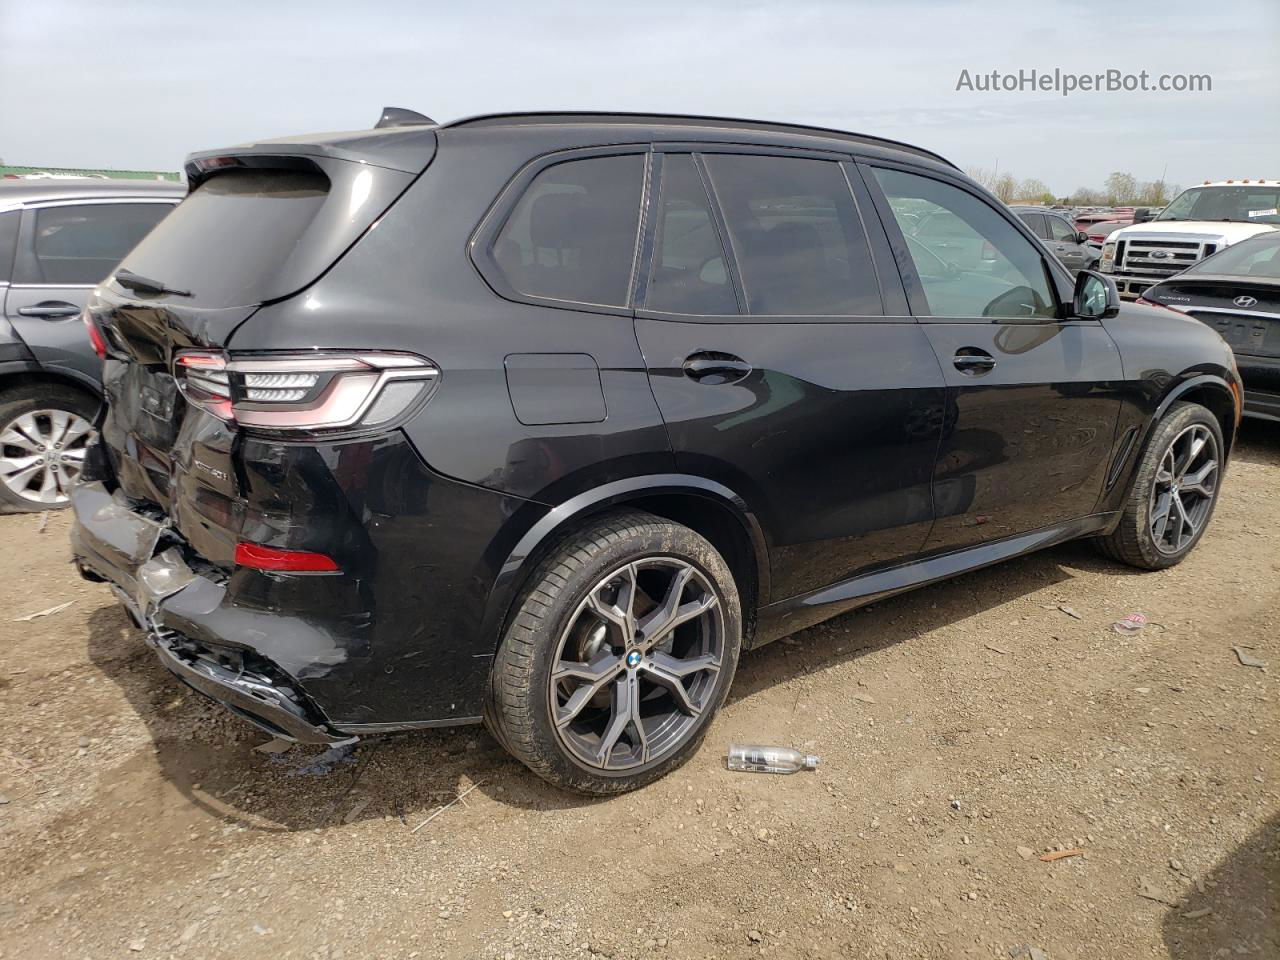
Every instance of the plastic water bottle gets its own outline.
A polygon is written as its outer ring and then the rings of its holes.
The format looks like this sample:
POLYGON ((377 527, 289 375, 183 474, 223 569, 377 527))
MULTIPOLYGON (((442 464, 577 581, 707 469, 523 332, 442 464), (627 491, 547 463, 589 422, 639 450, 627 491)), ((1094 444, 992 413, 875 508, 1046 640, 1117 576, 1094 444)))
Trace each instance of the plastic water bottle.
POLYGON ((727 765, 730 770, 779 774, 791 774, 804 770, 816 769, 820 761, 818 756, 804 754, 792 748, 776 746, 730 744, 727 765))

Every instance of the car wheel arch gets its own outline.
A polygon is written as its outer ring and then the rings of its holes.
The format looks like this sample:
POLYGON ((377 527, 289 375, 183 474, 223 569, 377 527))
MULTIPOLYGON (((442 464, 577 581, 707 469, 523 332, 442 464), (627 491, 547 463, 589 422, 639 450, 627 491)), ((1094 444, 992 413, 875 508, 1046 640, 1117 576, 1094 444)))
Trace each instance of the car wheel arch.
POLYGON ((102 398, 101 386, 96 382, 66 371, 54 370, 35 364, 17 362, 10 364, 0 364, 0 393, 14 388, 42 384, 70 387, 78 390, 100 402, 102 398))
POLYGON ((1236 433, 1235 394, 1225 377, 1215 374, 1198 374, 1183 379, 1166 392, 1147 426, 1143 440, 1144 447, 1156 425, 1175 402, 1180 401, 1197 403, 1209 409, 1220 423, 1225 449, 1223 454, 1229 456, 1236 433))
POLYGON ((743 606, 744 648, 748 648, 754 630, 756 609, 769 598, 769 574, 768 539, 757 517, 742 498, 727 487, 701 477, 676 473, 633 477, 607 483, 581 493, 549 510, 523 534, 502 565, 489 591, 480 635, 485 638, 485 653, 495 652, 527 579, 541 560, 575 531, 605 513, 624 508, 642 510, 688 526, 709 540, 726 560, 739 583, 743 606))

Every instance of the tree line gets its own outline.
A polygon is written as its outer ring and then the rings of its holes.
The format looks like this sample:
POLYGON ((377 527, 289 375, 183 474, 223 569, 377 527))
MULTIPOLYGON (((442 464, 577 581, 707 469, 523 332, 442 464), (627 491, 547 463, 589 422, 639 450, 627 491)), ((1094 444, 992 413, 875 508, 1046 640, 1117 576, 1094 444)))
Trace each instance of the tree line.
POLYGON ((984 168, 972 168, 967 171, 968 175, 989 190, 1004 203, 1054 204, 1066 203, 1078 206, 1164 206, 1181 191, 1181 186, 1169 184, 1162 179, 1142 182, 1128 172, 1112 172, 1101 188, 1081 187, 1068 196, 1058 196, 1042 181, 1034 178, 1020 179, 1008 172, 999 174, 984 168))

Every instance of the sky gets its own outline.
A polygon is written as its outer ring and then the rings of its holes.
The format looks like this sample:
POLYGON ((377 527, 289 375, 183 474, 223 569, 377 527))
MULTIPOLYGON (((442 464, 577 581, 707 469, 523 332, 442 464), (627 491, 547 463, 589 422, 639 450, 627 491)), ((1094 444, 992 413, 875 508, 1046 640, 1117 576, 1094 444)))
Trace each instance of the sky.
POLYGON ((1044 181, 1058 196, 1101 184, 1113 170, 1185 185, 1208 179, 1280 176, 1280 0, 1141 3, 913 0, 887 4, 829 0, 646 0, 642 3, 358 0, 220 0, 216 3, 142 0, 0 0, 0 158, 10 164, 176 170, 187 153, 269 137, 372 126, 384 105, 408 106, 441 121, 483 113, 529 110, 613 110, 697 113, 818 124, 911 142, 940 153, 964 169, 982 168, 1044 181), (956 89, 963 75, 1032 71, 1078 73, 1209 74, 1209 92, 982 92, 956 89))

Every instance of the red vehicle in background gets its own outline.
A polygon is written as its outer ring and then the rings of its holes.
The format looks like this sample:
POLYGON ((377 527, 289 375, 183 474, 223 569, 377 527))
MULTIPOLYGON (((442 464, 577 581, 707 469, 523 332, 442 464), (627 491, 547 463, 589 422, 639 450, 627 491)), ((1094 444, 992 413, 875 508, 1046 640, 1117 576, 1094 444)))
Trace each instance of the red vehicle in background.
POLYGON ((1102 244, 1110 234, 1121 228, 1132 225, 1134 221, 1131 216, 1127 218, 1102 220, 1090 223, 1078 224, 1078 229, 1087 234, 1090 243, 1102 244))
POLYGON ((1092 234, 1095 227, 1101 224, 1120 223, 1125 226, 1133 224, 1135 212, 1131 209, 1081 214, 1075 218, 1074 223, 1077 230, 1092 234))

